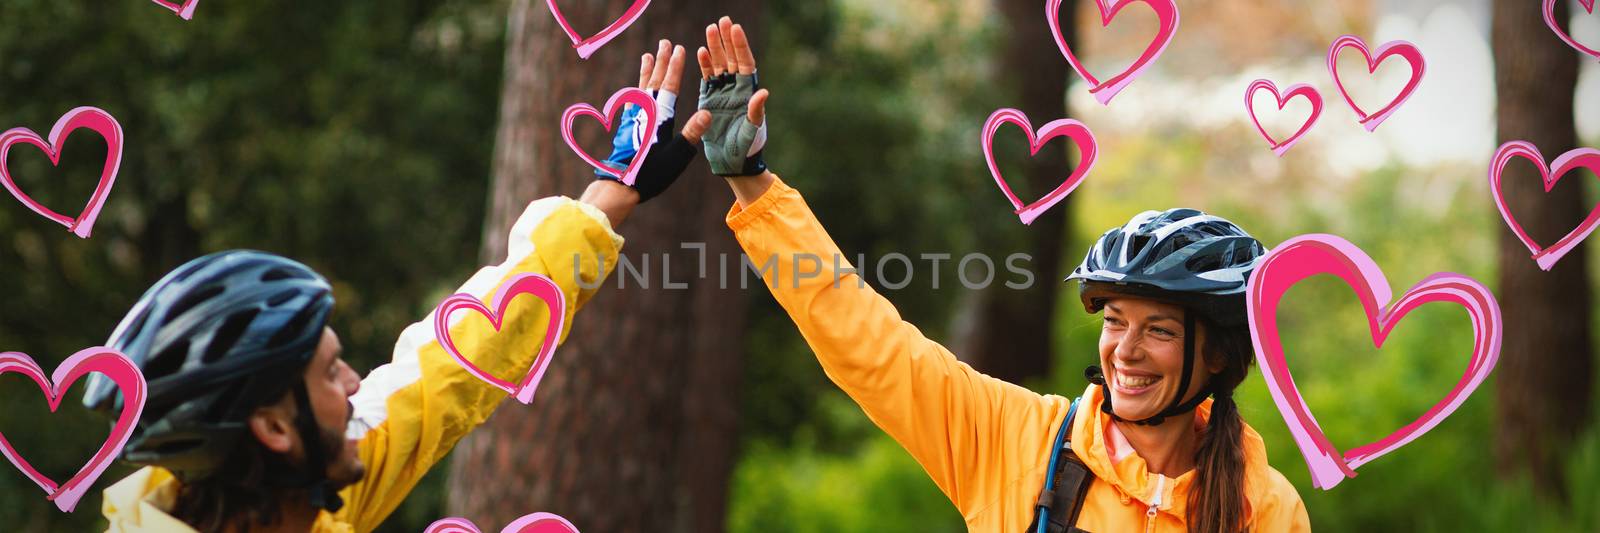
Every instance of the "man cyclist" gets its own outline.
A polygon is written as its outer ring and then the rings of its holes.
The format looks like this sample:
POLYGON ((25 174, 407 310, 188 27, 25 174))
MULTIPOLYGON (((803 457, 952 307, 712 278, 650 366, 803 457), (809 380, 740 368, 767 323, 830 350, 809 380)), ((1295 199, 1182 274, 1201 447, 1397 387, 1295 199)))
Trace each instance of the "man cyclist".
MULTIPOLYGON (((120 458, 146 467, 106 489, 103 510, 112 531, 270 531, 365 532, 376 528, 403 500, 424 474, 470 431, 485 421, 507 393, 467 372, 437 341, 431 315, 403 330, 391 360, 362 380, 342 359, 338 335, 326 325, 333 305, 332 289, 322 276, 292 259, 255 251, 231 250, 197 258, 168 273, 142 296, 112 334, 109 344, 140 366, 148 383, 147 406, 120 458)), ((684 49, 662 40, 656 54, 642 57, 640 86, 658 95, 659 124, 619 126, 609 164, 620 171, 629 165, 645 137, 633 133, 640 128, 653 128, 652 147, 633 186, 622 185, 615 173, 601 171, 579 200, 553 196, 532 202, 511 228, 506 260, 481 269, 457 290, 487 302, 504 280, 527 273, 545 274, 563 290, 567 320, 591 297, 614 266, 624 239, 612 230, 638 204, 664 191, 697 154, 701 128, 691 124, 681 135, 672 135, 671 110, 684 62, 684 49)), ((514 298, 497 329, 483 316, 463 312, 450 326, 450 337, 463 355, 487 373, 516 382, 533 363, 551 317, 538 298, 514 298)), ((121 395, 109 380, 96 375, 84 397, 87 406, 114 413, 121 409, 121 395)), ((623 122, 642 114, 630 108, 623 122)))

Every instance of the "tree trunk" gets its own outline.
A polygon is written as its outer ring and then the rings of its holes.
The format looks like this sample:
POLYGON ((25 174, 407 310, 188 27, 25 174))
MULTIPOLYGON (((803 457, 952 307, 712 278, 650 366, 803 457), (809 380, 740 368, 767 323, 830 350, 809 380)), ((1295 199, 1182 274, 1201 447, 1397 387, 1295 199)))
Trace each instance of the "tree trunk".
MULTIPOLYGON (((624 259, 637 266, 648 263, 645 288, 631 276, 620 289, 617 271, 577 317, 570 335, 545 374, 533 406, 509 403, 457 447, 449 480, 450 512, 495 529, 524 514, 539 511, 561 514, 586 532, 639 531, 714 532, 723 528, 728 483, 734 457, 745 298, 739 292, 719 289, 715 270, 719 254, 729 254, 737 267, 737 248, 722 220, 732 197, 699 161, 668 192, 635 210, 620 230, 628 239, 624 259), (707 276, 699 280, 700 254, 679 243, 705 243, 707 276), (662 279, 670 271, 671 289, 662 279)), ((504 258, 508 228, 531 200, 550 195, 576 196, 593 178, 592 170, 562 142, 558 124, 564 108, 577 102, 600 105, 616 90, 636 83, 640 53, 655 51, 657 39, 669 38, 689 51, 677 114, 681 118, 692 114, 699 80, 693 51, 704 42, 703 28, 724 13, 750 27, 760 2, 728 0, 685 0, 654 3, 634 25, 587 60, 580 60, 543 1, 515 0, 510 4, 505 75, 488 218, 484 228, 483 259, 491 263, 504 258)), ((590 34, 624 11, 631 0, 562 2, 563 13, 579 33, 590 34)), ((599 151, 604 144, 597 138, 584 145, 599 151)))
MULTIPOLYGON (((1067 220, 1073 198, 1068 197, 1024 228, 1006 216, 1009 225, 998 231, 1020 233, 1020 238, 983 239, 1000 272, 1005 272, 1004 257, 1018 251, 1032 255, 1031 268, 1035 275, 1033 286, 1016 291, 999 282, 973 294, 966 314, 968 323, 957 328, 957 354, 979 371, 1014 384, 1047 376, 1051 368, 1054 312, 1064 277, 1062 247, 1068 231, 1067 220), (1021 249, 992 246, 996 242, 1021 242, 1021 249)), ((1005 90, 1016 98, 1013 106, 1029 114, 1037 125, 1067 115, 1066 97, 1069 69, 1066 59, 1059 54, 1049 29, 1041 23, 1039 3, 1002 0, 994 2, 1010 29, 999 63, 1001 72, 1028 74, 1003 78, 1017 81, 1005 90)), ((1028 160, 1024 172, 1030 189, 1037 196, 1053 189, 1070 173, 1067 151, 1043 151, 1028 160)), ((1076 8, 1070 4, 1061 10, 1062 31, 1070 46, 1075 44, 1076 8)), ((1072 144, 1067 138, 1057 140, 1064 148, 1072 144)))
MULTIPOLYGON (((1538 269, 1525 246, 1504 227, 1499 232, 1499 299, 1506 328, 1497 384, 1498 397, 1496 447, 1497 462, 1503 476, 1528 471, 1539 494, 1563 502, 1567 499, 1562 467, 1571 441, 1590 421, 1593 367, 1590 332, 1591 289, 1587 277, 1585 250, 1580 247, 1546 272, 1538 269)), ((1553 158, 1577 146, 1573 105, 1579 55, 1551 34, 1535 4, 1524 0, 1496 0, 1493 7, 1492 44, 1496 69, 1499 141, 1525 140, 1534 144, 1548 158, 1553 158)), ((1581 188, 1587 177, 1569 176, 1547 195, 1535 167, 1520 161, 1507 167, 1503 186, 1508 207, 1533 238, 1548 245, 1576 226, 1588 214, 1581 188)), ((1567 20, 1567 1, 1558 2, 1558 20, 1567 20)))

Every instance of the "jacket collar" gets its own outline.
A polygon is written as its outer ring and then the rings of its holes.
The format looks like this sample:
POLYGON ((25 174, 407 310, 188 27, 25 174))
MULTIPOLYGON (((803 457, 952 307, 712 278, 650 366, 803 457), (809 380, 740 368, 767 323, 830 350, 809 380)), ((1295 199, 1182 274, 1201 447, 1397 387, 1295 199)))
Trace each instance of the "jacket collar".
MULTIPOLYGON (((109 531, 132 533, 156 532, 165 533, 188 533, 197 532, 194 528, 170 515, 168 511, 174 507, 181 485, 173 474, 163 468, 145 467, 104 490, 102 511, 109 523, 109 531)), ((331 513, 320 511, 312 528, 316 532, 349 532, 353 530, 350 525, 339 521, 331 513)))
POLYGON ((166 512, 174 506, 180 486, 174 476, 164 469, 146 467, 105 489, 102 507, 102 512, 109 522, 110 531, 137 532, 191 532, 196 531, 191 527, 166 512))
MULTIPOLYGON (((1114 429, 1112 417, 1100 410, 1103 399, 1101 387, 1089 384, 1080 400, 1072 433, 1073 450, 1097 477, 1111 483, 1131 505, 1134 499, 1146 506, 1159 501, 1158 509, 1176 516, 1181 520, 1186 517, 1187 497, 1197 475, 1194 469, 1175 477, 1160 480, 1161 475, 1150 471, 1144 459, 1135 452, 1126 454, 1119 460, 1114 460, 1110 452, 1114 429)), ((1264 440, 1247 424, 1243 424, 1241 437, 1245 461, 1245 493, 1247 504, 1245 516, 1251 516, 1253 508, 1267 497, 1271 471, 1268 464, 1264 440)), ((1213 400, 1208 398, 1195 409, 1200 427, 1209 421, 1213 400)))

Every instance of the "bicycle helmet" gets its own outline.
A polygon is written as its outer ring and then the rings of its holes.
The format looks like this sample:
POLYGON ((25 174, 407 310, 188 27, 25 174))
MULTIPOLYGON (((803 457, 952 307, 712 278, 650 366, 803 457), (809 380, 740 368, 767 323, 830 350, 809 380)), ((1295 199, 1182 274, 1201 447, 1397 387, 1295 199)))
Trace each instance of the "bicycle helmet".
MULTIPOLYGON (((1087 312, 1098 313, 1110 297, 1129 296, 1167 302, 1185 307, 1184 369, 1177 394, 1167 408, 1150 418, 1130 422, 1157 425, 1166 417, 1190 411, 1211 393, 1203 391, 1188 402, 1182 401, 1193 371, 1194 337, 1195 316, 1201 314, 1220 327, 1239 327, 1247 322, 1245 296, 1249 275, 1266 250, 1257 240, 1228 220, 1189 208, 1175 208, 1163 212, 1145 211, 1133 217, 1127 224, 1108 230, 1094 244, 1066 281, 1080 281, 1080 297, 1087 312)), ((1090 381, 1101 386, 1105 399, 1100 408, 1115 417, 1101 368, 1092 365, 1084 372, 1090 381)))
MULTIPOLYGON (((334 301, 328 281, 304 265, 281 256, 250 250, 231 250, 197 258, 173 270, 149 289, 137 302, 113 332, 107 345, 124 353, 142 370, 148 384, 146 408, 121 453, 123 461, 166 468, 186 482, 205 479, 226 459, 242 438, 249 438, 247 420, 257 407, 276 401, 293 389, 298 404, 296 424, 307 453, 306 471, 283 484, 310 488, 319 507, 338 506, 337 497, 325 489, 325 454, 301 373, 315 353, 334 301)), ((95 374, 89 382, 83 403, 90 408, 112 414, 121 409, 122 395, 111 380, 95 374)))

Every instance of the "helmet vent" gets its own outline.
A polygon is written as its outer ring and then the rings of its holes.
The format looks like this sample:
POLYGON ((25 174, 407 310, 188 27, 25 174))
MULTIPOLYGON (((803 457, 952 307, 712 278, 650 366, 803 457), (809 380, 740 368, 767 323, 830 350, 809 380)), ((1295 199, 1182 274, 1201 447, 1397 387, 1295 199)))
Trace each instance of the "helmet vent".
POLYGON ((1162 256, 1181 250, 1198 241, 1193 235, 1184 232, 1172 236, 1162 251, 1162 256))
POLYGON ((142 371, 147 378, 151 380, 175 374, 180 369, 187 358, 187 353, 189 349, 188 339, 173 342, 146 363, 142 371))
POLYGON ((206 363, 212 363, 218 360, 232 349, 249 324, 253 321, 259 312, 256 308, 230 315, 225 321, 224 324, 217 329, 208 343, 202 361, 206 363))
POLYGON ((1210 272, 1224 268, 1222 258, 1219 254, 1206 254, 1202 255, 1197 255, 1189 259, 1185 264, 1187 269, 1191 272, 1210 272))
POLYGON ((1153 238, 1147 234, 1137 234, 1132 236, 1128 250, 1134 253, 1144 249, 1153 238))
POLYGON ((311 332, 304 331, 317 313, 317 306, 307 306, 288 321, 275 333, 268 343, 269 347, 276 348, 295 341, 304 336, 310 336, 311 332))
POLYGON ((220 285, 210 285, 185 295, 175 303, 168 311, 165 317, 165 321, 170 322, 174 321, 185 312, 199 305, 224 292, 224 287, 220 285))
POLYGON ((188 279, 189 277, 203 269, 204 265, 196 264, 189 264, 188 267, 174 277, 171 281, 172 284, 180 283, 188 279))
POLYGON ((261 277, 261 281, 266 282, 288 279, 299 279, 304 277, 300 276, 289 270, 281 268, 272 268, 263 273, 261 277))
POLYGON ((113 339, 112 343, 122 343, 121 348, 125 348, 132 341, 128 339, 135 339, 144 333, 145 324, 149 319, 152 313, 151 308, 145 307, 128 327, 120 330, 120 339, 113 339))
POLYGON ((279 292, 268 299, 267 304, 268 307, 276 307, 285 303, 293 299, 297 295, 297 291, 292 289, 288 289, 279 292))

